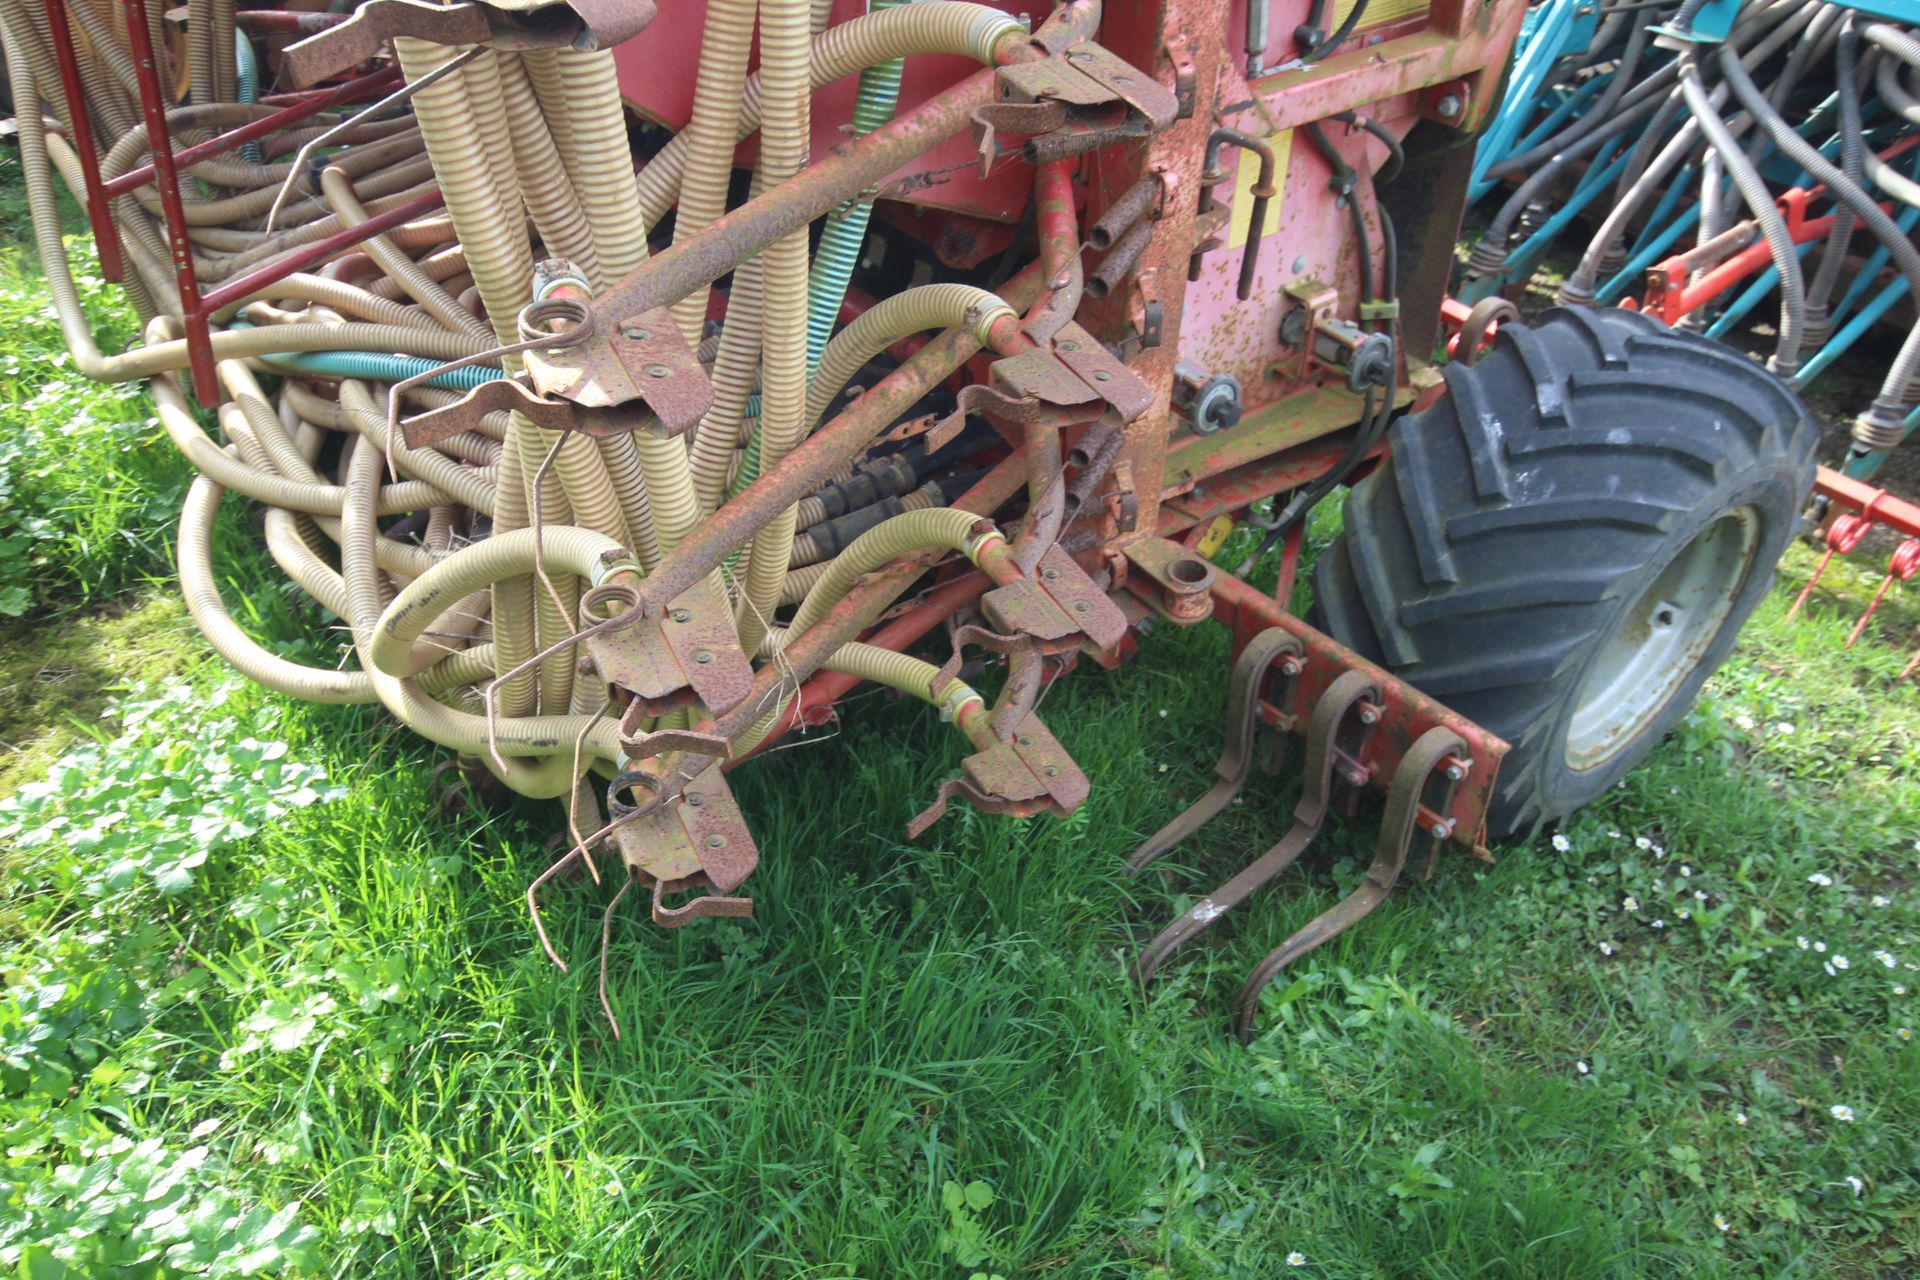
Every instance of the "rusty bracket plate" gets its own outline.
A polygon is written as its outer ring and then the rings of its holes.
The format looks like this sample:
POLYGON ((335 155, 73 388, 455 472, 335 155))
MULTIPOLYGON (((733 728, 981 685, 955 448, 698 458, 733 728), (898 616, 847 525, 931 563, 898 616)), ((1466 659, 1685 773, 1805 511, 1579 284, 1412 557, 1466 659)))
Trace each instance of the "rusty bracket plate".
POLYGON ((1075 811, 1091 791, 1087 777, 1035 713, 1028 713, 1009 738, 962 760, 960 777, 943 782, 934 801, 908 825, 908 835, 915 838, 945 814, 951 798, 958 795, 983 811, 1008 816, 1028 817, 1047 812, 1062 818, 1075 811))
POLYGON ((721 894, 729 894, 749 877, 758 864, 758 850, 717 760, 688 781, 678 796, 615 829, 613 840, 625 865, 648 881, 665 883, 669 888, 685 888, 702 882, 721 894))
POLYGON ((1077 647, 1083 637, 1104 650, 1122 641, 1128 628, 1126 615, 1062 547, 1054 546, 1042 556, 1034 575, 1000 587, 982 597, 981 611, 1000 633, 1033 637, 1043 652, 1060 653, 1077 647))
POLYGON ((282 53, 280 83, 299 90, 374 58, 395 36, 407 36, 446 46, 485 44, 503 50, 611 48, 648 27, 656 14, 655 0, 536 0, 505 0, 489 5, 470 0, 445 5, 416 0, 366 0, 344 22, 288 46, 282 53))
POLYGON ((1118 413, 1125 422, 1134 422, 1150 408, 1154 400, 1153 390, 1077 323, 1070 322, 1060 328, 1054 339, 1053 348, 1058 360, 1118 413))
POLYGON ((1170 539, 1149 535, 1124 547, 1125 556, 1153 585, 1147 592, 1141 592, 1130 574, 1128 587, 1138 595, 1146 595, 1157 610, 1171 621, 1187 626, 1211 616, 1213 605, 1211 590, 1220 573, 1214 565, 1170 539))
POLYGON ((628 695, 631 699, 623 720, 623 733, 631 733, 641 721, 699 702, 718 716, 738 705, 750 692, 755 674, 747 657, 740 650, 727 603, 704 580, 677 597, 662 617, 639 619, 633 626, 588 635, 583 642, 599 675, 617 696, 628 695))
POLYGON ((1157 133, 1172 124, 1179 114, 1180 103, 1176 93, 1095 42, 1088 41, 1068 48, 1063 55, 1071 66, 1144 119, 1151 131, 1157 133))
POLYGON ((532 384, 540 394, 565 400, 586 409, 610 409, 640 401, 658 419, 656 433, 669 438, 684 434, 701 420, 713 403, 713 391, 707 375, 665 308, 654 308, 627 322, 611 333, 598 332, 577 346, 529 351, 523 357, 532 384))
POLYGON ((401 422, 402 434, 408 448, 418 450, 430 447, 462 433, 477 430, 488 414, 504 411, 521 413, 536 425, 549 430, 575 431, 594 438, 630 433, 647 425, 650 416, 644 405, 633 404, 589 411, 567 400, 543 398, 517 376, 481 383, 452 403, 417 414, 401 422))
POLYGON ((977 108, 972 115, 973 136, 985 175, 998 155, 998 134, 1005 133, 1030 138, 1023 151, 1030 162, 1067 158, 1120 141, 1143 138, 1164 129, 1178 117, 1181 102, 1175 93, 1097 44, 1087 40, 1048 57, 1001 67, 997 73, 997 102, 977 108))

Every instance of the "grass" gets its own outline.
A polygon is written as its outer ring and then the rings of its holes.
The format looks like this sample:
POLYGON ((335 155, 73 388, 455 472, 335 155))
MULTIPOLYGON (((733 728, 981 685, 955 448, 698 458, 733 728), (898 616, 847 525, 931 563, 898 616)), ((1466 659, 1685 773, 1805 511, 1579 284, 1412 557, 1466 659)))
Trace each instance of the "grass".
MULTIPOLYGON (((1909 1039, 1920 950, 1920 694, 1896 680, 1915 616, 1897 596, 1860 649, 1840 648, 1874 566, 1830 572, 1807 617, 1783 617, 1813 558, 1804 548, 1700 707, 1643 769, 1549 844, 1501 849, 1493 866, 1455 856, 1289 974, 1249 1051, 1225 1033, 1229 999, 1257 957, 1359 880, 1373 832, 1363 813, 1140 996, 1125 967, 1144 938, 1283 829, 1292 785, 1256 779, 1245 802, 1141 881, 1118 876, 1119 857, 1209 783, 1227 653, 1218 630, 1158 631, 1128 670, 1078 673, 1048 694, 1045 717, 1094 781, 1094 798, 1066 822, 951 815, 918 843, 900 832, 963 750, 925 711, 874 696, 850 705, 837 737, 777 753, 734 776, 763 852, 754 919, 659 931, 629 898, 605 954, 619 1040, 598 1008, 603 892, 577 881, 548 896, 545 920, 572 968, 558 973, 534 946, 520 893, 547 861, 557 810, 528 802, 499 813, 446 804, 432 751, 370 711, 293 704, 226 675, 161 596, 116 619, 101 604, 165 575, 165 520, 182 471, 134 413, 115 447, 62 452, 68 426, 124 402, 61 373, 27 307, 32 273, 11 255, 0 278, 15 350, 37 344, 38 391, 13 399, 5 435, 51 471, 28 513, 48 521, 30 621, 0 637, 20 758, 0 821, 7 875, 0 952, 0 1264, 24 1276, 731 1277, 1900 1276, 1920 1253, 1920 1053, 1909 1039), (61 493, 127 494, 97 527, 61 493)), ((325 622, 297 614, 230 503, 220 545, 229 597, 264 638, 313 658, 325 622)))

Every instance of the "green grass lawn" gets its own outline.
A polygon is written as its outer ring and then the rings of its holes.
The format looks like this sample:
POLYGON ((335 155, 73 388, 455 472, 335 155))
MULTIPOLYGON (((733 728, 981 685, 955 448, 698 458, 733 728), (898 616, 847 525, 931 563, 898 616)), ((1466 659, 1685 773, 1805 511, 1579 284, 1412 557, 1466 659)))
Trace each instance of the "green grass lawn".
MULTIPOLYGON (((1119 876, 1121 856, 1209 783, 1224 689, 1225 635, 1160 629, 1128 670, 1077 674, 1049 693, 1044 716, 1094 781, 1094 797, 1071 820, 1004 821, 960 810, 913 844, 901 830, 964 750, 924 709, 869 696, 847 706, 839 729, 742 768, 734 783, 763 849, 754 919, 659 931, 631 896, 601 943, 606 891, 579 880, 549 894, 544 919, 571 968, 559 973, 535 945, 521 893, 548 861, 558 808, 448 806, 432 750, 371 711, 300 705, 245 684, 213 660, 167 592, 167 542, 184 472, 134 394, 85 384, 67 368, 30 268, 9 248, 0 260, 0 542, 0 608, 27 616, 0 634, 0 853, 5 869, 0 940, 0 1271, 36 1280, 67 1276, 643 1277, 1906 1276, 1920 1253, 1920 1005, 1920 692, 1897 681, 1917 617, 1897 596, 1858 650, 1840 648, 1878 566, 1832 574, 1807 618, 1783 618, 1814 557, 1796 547, 1777 592, 1699 708, 1641 772, 1551 843, 1499 849, 1493 866, 1450 854, 1358 929, 1295 966, 1248 1051, 1226 1033, 1231 994, 1261 954, 1356 883, 1371 849, 1371 814, 1337 827, 1297 868, 1140 995, 1126 969, 1140 942, 1285 828, 1293 784, 1256 778, 1241 806, 1138 882, 1119 876), (614 1039, 596 993, 602 961, 623 1038, 614 1039)), ((312 661, 330 661, 340 635, 291 598, 234 501, 220 543, 230 602, 259 634, 312 661)), ((17 206, 0 201, 10 245, 22 244, 17 206)))

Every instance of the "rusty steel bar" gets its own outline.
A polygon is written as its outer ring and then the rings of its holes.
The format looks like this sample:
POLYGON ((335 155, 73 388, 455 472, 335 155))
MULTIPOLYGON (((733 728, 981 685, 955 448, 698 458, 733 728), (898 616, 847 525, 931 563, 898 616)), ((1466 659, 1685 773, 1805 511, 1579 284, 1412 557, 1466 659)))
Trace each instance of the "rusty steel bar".
POLYGON ((973 110, 994 100, 996 71, 985 67, 956 86, 850 144, 838 147, 826 158, 729 213, 696 234, 655 255, 603 295, 594 306, 595 319, 606 333, 647 311, 667 305, 716 280, 767 249, 779 239, 813 222, 967 127, 973 110))
POLYGON ((209 315, 247 295, 336 255, 343 250, 443 206, 444 196, 439 190, 424 193, 352 227, 345 228, 298 248, 279 258, 217 288, 202 298, 199 309, 203 315, 209 315))
MULTIPOLYGON (((310 99, 283 108, 261 119, 235 128, 173 154, 170 161, 177 168, 190 166, 211 156, 230 151, 273 134, 298 121, 379 90, 398 77, 390 70, 384 70, 327 89, 310 99)), ((109 198, 123 195, 146 184, 155 175, 155 163, 149 162, 107 181, 103 188, 109 198)), ((61 0, 46 0, 51 6, 61 0)))
MULTIPOLYGON (((777 513, 799 502, 830 479, 836 470, 981 349, 980 343, 964 330, 950 330, 937 337, 713 513, 662 559, 640 588, 640 614, 653 614, 705 577, 777 513)), ((1001 297, 1016 309, 1039 289, 1038 266, 1023 271, 1001 289, 1001 297)), ((1018 339, 1017 333, 1009 332, 1007 342, 1018 339)))
POLYGON ((44 5, 74 136, 72 140, 83 170, 88 217, 104 278, 114 282, 122 281, 124 268, 118 238, 102 181, 95 137, 64 0, 46 0, 44 5))
POLYGON ((148 131, 147 141, 154 158, 169 250, 174 265, 192 378, 197 396, 205 407, 212 408, 218 403, 220 393, 215 374, 209 326, 201 303, 193 256, 165 110, 167 95, 161 83, 157 58, 150 39, 147 0, 121 0, 140 92, 141 105, 148 131))

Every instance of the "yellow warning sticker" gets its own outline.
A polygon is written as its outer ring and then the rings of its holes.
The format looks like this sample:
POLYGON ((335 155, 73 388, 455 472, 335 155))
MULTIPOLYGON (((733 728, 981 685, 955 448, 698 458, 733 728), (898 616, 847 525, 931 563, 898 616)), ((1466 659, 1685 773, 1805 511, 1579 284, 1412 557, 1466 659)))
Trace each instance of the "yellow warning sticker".
MULTIPOLYGON (((1426 12, 1429 8, 1429 0, 1370 0, 1359 29, 1367 29, 1397 21, 1426 12)), ((1329 30, 1337 30, 1358 0, 1335 0, 1334 12, 1330 20, 1329 30)))
MULTIPOLYGON (((1249 150, 1240 150, 1228 237, 1228 248, 1240 248, 1246 243, 1254 198, 1252 192, 1258 178, 1260 158, 1249 150)), ((1291 129, 1272 136, 1269 140, 1274 148, 1276 163, 1276 195, 1268 204, 1262 230, 1262 239, 1272 237, 1278 230, 1289 166, 1292 134, 1291 129)))
POLYGON ((1209 558, 1222 546, 1235 527, 1235 522, 1230 516, 1222 515, 1214 519, 1195 547, 1196 552, 1202 557, 1209 558))

